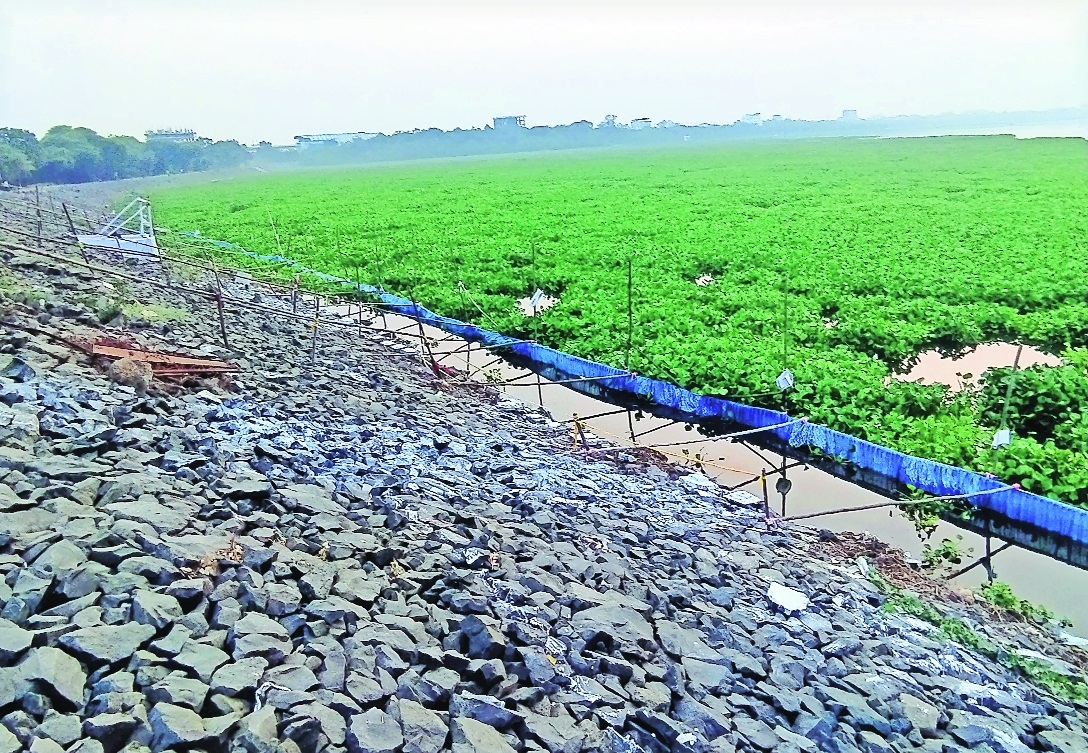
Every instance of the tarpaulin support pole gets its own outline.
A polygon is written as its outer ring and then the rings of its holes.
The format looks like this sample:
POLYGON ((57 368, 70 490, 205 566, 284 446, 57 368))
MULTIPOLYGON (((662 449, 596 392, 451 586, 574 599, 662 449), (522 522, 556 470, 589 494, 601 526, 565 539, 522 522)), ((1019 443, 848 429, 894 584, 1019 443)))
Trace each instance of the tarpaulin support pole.
MULTIPOLYGON (((781 514, 784 518, 787 513, 787 496, 788 490, 784 482, 780 491, 781 497, 781 514)), ((787 476, 787 471, 788 469, 786 456, 783 452, 782 457, 782 463, 780 471, 782 482, 788 481, 787 476)))
POLYGON ((629 408, 626 412, 627 412, 627 417, 629 428, 631 443, 637 445, 637 441, 633 422, 632 412, 629 408))
POLYGON ((991 519, 989 515, 986 516, 987 524, 987 530, 985 536, 985 565, 984 565, 989 583, 993 582, 995 577, 992 562, 992 539, 990 530, 991 528, 991 519))

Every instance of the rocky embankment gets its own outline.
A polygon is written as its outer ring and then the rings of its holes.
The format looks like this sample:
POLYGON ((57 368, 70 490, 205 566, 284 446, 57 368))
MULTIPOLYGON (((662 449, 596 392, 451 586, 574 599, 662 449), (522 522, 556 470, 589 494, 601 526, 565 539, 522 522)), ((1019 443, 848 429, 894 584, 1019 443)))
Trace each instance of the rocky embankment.
MULTIPOLYGON (((436 378, 413 359, 396 357, 395 338, 369 330, 321 328, 312 367, 310 329, 286 318, 228 306, 231 351, 222 348, 213 306, 179 293, 126 282, 127 298, 192 313, 191 318, 152 324, 133 314, 98 324, 120 289, 102 277, 3 251, 3 322, 0 347, 0 753, 130 751, 436 753, 701 751, 1003 753, 1088 751, 1083 704, 1059 700, 1006 668, 942 638, 930 624, 882 609, 881 593, 854 568, 824 558, 812 530, 766 528, 759 510, 739 508, 711 483, 620 454, 595 462, 571 451, 570 431, 533 407, 436 378), (87 356, 55 339, 107 335, 162 349, 233 360, 243 368, 233 383, 173 393, 152 382, 149 394, 113 380, 87 356)), ((229 292, 268 305, 283 305, 236 278, 229 292)))

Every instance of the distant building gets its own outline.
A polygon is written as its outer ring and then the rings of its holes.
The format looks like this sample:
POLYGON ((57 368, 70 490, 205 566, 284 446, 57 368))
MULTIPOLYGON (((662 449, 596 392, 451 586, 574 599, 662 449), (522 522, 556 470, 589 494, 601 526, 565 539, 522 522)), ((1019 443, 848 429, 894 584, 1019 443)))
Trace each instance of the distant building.
POLYGON ((757 112, 757 113, 746 114, 741 118, 740 122, 747 124, 760 125, 762 122, 762 118, 761 113, 757 112))
POLYGON ((642 117, 644 118, 638 118, 631 121, 629 126, 631 130, 641 130, 653 127, 651 120, 648 118, 642 117))
POLYGON ((656 124, 656 127, 664 129, 676 127, 678 125, 676 122, 669 120, 662 120, 656 124))
POLYGON ((772 123, 773 122, 777 122, 782 120, 784 118, 779 114, 773 114, 771 118, 772 123))
POLYGON ((493 127, 497 130, 516 128, 526 128, 524 115, 517 116, 505 116, 493 118, 493 127))
POLYGON ((848 121, 855 121, 859 119, 858 114, 856 109, 847 109, 842 111, 841 120, 848 121))
POLYGON ((149 130, 145 132, 146 141, 151 142, 193 142, 197 140, 196 132, 191 129, 159 129, 157 130, 149 130))
POLYGON ((294 137, 297 146, 302 149, 317 145, 326 145, 350 143, 356 141, 365 141, 377 136, 379 134, 364 132, 353 132, 349 133, 335 133, 300 135, 294 137))

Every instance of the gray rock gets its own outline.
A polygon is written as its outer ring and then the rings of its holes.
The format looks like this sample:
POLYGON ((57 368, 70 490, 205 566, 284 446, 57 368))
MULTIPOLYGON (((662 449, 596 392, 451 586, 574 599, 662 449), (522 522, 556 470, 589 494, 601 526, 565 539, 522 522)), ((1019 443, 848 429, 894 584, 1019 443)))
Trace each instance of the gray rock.
POLYGON ((528 712, 525 716, 525 729, 541 743, 549 753, 580 753, 585 739, 585 732, 576 726, 573 718, 566 714, 553 717, 528 712))
POLYGON ((1049 730, 1040 732, 1037 736, 1040 748, 1045 751, 1052 751, 1056 753, 1084 753, 1088 748, 1088 736, 1068 730, 1049 730))
POLYGON ((133 596, 133 618, 136 622, 150 625, 157 629, 163 628, 182 617, 183 611, 177 599, 172 596, 144 590, 137 590, 133 596))
POLYGON ((734 723, 739 734, 752 745, 757 748, 768 751, 772 750, 778 745, 779 739, 772 729, 762 721, 741 716, 734 718, 734 723))
POLYGON ((265 592, 267 596, 267 613, 274 616, 283 616, 297 612, 301 603, 302 595, 297 587, 289 583, 268 583, 265 587, 265 592))
POLYGON ((145 523, 161 533, 175 533, 182 530, 188 522, 187 515, 179 510, 165 506, 154 500, 120 501, 107 505, 102 509, 117 518, 145 523))
POLYGON ((262 657, 256 656, 239 660, 239 661, 225 664, 216 669, 211 679, 211 691, 233 697, 247 690, 256 688, 269 663, 262 657))
POLYGON ((0 753, 18 753, 22 750, 22 746, 18 738, 4 726, 0 724, 0 753))
POLYGON ((59 642, 67 648, 80 655, 96 661, 115 663, 126 660, 155 635, 155 628, 150 625, 134 623, 117 625, 104 625, 80 629, 62 636, 59 642))
POLYGON ((179 746, 185 746, 200 742, 208 737, 201 717, 195 712, 189 709, 167 703, 158 703, 151 710, 148 717, 153 736, 152 741, 153 750, 160 751, 179 746))
POLYGON ((452 749, 453 753, 515 753, 514 749, 496 729, 473 719, 462 717, 451 720, 452 749))
POLYGON ((9 620, 0 619, 0 662, 7 664, 14 663, 14 660, 31 646, 33 639, 33 634, 29 631, 25 630, 9 620))
POLYGON ((227 662, 231 658, 226 653, 212 646, 190 640, 184 644, 183 650, 173 657, 174 662, 193 671, 200 680, 206 683, 210 682, 216 669, 227 662))
POLYGON ((238 723, 235 739, 247 751, 251 753, 274 753, 279 750, 277 746, 279 739, 277 724, 276 710, 270 706, 265 706, 260 709, 242 718, 238 723))
POLYGON ((496 623, 489 618, 475 615, 470 615, 461 621, 461 631, 469 638, 468 654, 471 658, 486 659, 501 658, 505 651, 505 638, 496 623))
POLYGON ((700 632, 696 630, 686 629, 668 621, 658 620, 656 624, 657 632, 661 645, 667 653, 678 659, 690 658, 713 663, 722 661, 721 655, 706 645, 700 632))
POLYGON ((701 688, 710 693, 719 694, 728 692, 733 683, 733 676, 728 667, 720 664, 712 664, 694 659, 683 659, 683 666, 689 682, 692 686, 701 688))
POLYGON ((83 729, 89 736, 98 740, 105 740, 109 742, 125 739, 141 722, 136 717, 128 713, 104 713, 85 719, 83 723, 83 729))
POLYGON ((450 713, 452 717, 468 717, 497 728, 502 729, 508 727, 520 717, 506 708, 500 700, 491 697, 472 694, 467 692, 457 694, 452 697, 450 703, 450 713))
POLYGON ((38 727, 38 732, 65 746, 70 745, 81 737, 82 723, 79 716, 75 714, 61 714, 54 711, 49 711, 42 722, 38 727))
POLYGON ((621 606, 605 605, 584 610, 577 613, 571 618, 571 627, 589 643, 604 637, 619 643, 637 646, 654 643, 654 633, 652 627, 637 611, 621 606))
POLYGON ((346 736, 347 748, 352 753, 393 753, 405 742, 400 725, 392 716, 377 708, 372 708, 367 711, 352 718, 346 736))
POLYGON ((285 665, 268 669, 264 676, 264 681, 296 691, 303 692, 311 690, 319 685, 318 681, 312 670, 304 665, 285 665))
POLYGON ((199 712, 205 701, 210 689, 208 685, 198 680, 174 676, 169 676, 149 687, 146 692, 148 699, 153 703, 163 702, 179 706, 184 706, 199 712))
POLYGON ((52 647, 41 647, 30 651, 16 669, 22 678, 44 682, 44 689, 54 696, 60 707, 72 710, 82 707, 84 699, 84 688, 87 676, 77 660, 60 649, 52 647))
POLYGON ((913 728, 918 730, 923 736, 932 737, 937 736, 937 726, 940 714, 937 708, 923 700, 908 694, 902 694, 899 699, 902 706, 904 717, 910 721, 913 728))
POLYGON ((386 710, 401 726, 404 739, 402 753, 437 753, 444 747, 448 734, 447 724, 437 714, 414 701, 403 699, 393 699, 388 705, 386 710))
POLYGON ((33 561, 35 566, 45 568, 54 573, 59 573, 73 570, 85 562, 87 558, 84 551, 70 541, 62 539, 49 547, 33 561))

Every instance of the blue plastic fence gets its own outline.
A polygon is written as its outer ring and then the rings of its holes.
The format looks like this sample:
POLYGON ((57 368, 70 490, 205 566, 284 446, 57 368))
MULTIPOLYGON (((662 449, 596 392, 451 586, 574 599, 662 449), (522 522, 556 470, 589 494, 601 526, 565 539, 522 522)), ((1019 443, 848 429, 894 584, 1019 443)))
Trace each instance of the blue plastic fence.
POLYGON ((593 378, 606 388, 692 416, 692 420, 717 419, 753 428, 790 424, 766 431, 794 447, 814 448, 834 458, 938 496, 958 495, 967 498, 973 505, 1088 545, 1088 510, 1014 488, 971 499, 971 495, 1007 485, 993 477, 906 454, 810 422, 795 422, 785 413, 698 394, 672 384, 636 375, 534 343, 524 342, 432 312, 408 300, 373 287, 311 269, 279 255, 259 255, 223 241, 212 241, 215 245, 239 251, 255 259, 283 263, 324 280, 342 283, 375 295, 402 314, 468 340, 514 352, 526 361, 555 369, 576 378, 593 378))

